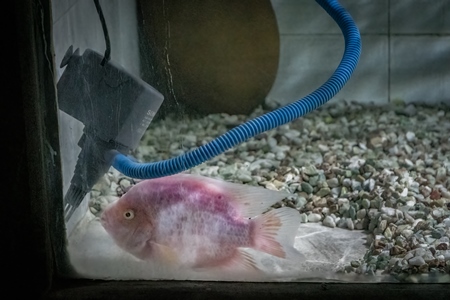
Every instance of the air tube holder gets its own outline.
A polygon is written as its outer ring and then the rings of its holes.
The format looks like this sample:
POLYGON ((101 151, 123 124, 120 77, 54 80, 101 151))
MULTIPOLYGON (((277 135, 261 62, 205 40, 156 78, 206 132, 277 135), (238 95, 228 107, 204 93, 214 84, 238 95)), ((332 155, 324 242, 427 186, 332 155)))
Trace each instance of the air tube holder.
POLYGON ((66 67, 57 85, 59 108, 84 124, 83 134, 78 144, 81 149, 70 187, 64 198, 65 219, 68 220, 93 186, 108 170, 112 162, 112 157, 107 159, 109 151, 114 150, 126 155, 137 147, 139 142, 163 101, 164 97, 155 89, 139 78, 129 73, 116 63, 109 61, 102 66, 102 55, 90 49, 86 49, 82 56, 70 46, 61 63, 60 68, 66 67))

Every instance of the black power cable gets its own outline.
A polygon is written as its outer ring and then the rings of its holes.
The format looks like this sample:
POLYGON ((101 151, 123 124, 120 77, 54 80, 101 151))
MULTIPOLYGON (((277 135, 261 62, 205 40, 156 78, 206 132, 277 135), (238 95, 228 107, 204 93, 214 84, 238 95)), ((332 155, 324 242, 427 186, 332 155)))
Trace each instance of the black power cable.
POLYGON ((101 65, 104 66, 106 62, 110 61, 111 48, 109 36, 107 27, 105 19, 100 5, 99 0, 94 0, 95 5, 102 25, 104 36, 105 36, 106 48, 103 60, 102 59, 101 65))

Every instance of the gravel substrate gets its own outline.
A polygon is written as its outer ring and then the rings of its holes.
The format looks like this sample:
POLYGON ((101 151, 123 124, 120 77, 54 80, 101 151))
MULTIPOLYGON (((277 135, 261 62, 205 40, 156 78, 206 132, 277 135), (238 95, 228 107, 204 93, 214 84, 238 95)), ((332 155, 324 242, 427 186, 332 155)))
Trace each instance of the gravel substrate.
MULTIPOLYGON (((287 191, 293 195, 274 206, 289 206, 297 209, 302 222, 322 222, 323 226, 345 228, 349 230, 364 230, 368 232, 368 250, 365 256, 343 268, 340 272, 370 275, 391 274, 399 281, 449 281, 450 265, 450 147, 450 107, 428 107, 399 104, 381 107, 341 102, 329 104, 295 121, 259 135, 189 171, 206 176, 278 190, 287 191)), ((206 143, 237 125, 264 113, 260 107, 251 116, 218 114, 201 117, 168 117, 164 120, 152 123, 135 155, 139 159, 146 162, 157 161, 177 156, 206 143)), ((118 198, 135 182, 112 169, 94 188, 91 194, 90 211, 97 216, 104 206, 118 198)))

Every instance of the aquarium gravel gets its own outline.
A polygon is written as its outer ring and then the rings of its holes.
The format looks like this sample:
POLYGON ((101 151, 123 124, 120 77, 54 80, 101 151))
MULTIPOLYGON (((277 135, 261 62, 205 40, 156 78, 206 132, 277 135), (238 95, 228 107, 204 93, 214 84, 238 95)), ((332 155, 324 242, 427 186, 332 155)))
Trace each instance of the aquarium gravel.
MULTIPOLYGON (((287 192, 292 195, 274 207, 287 206, 297 209, 302 222, 320 222, 324 226, 366 231, 368 235, 367 251, 365 256, 343 267, 337 272, 359 274, 363 276, 389 274, 399 281, 420 282, 450 282, 450 276, 450 144, 450 108, 446 106, 430 107, 399 102, 384 106, 377 106, 335 101, 295 121, 259 135, 192 169, 187 172, 287 192)), ((180 155, 212 140, 235 126, 275 108, 274 104, 265 109, 258 108, 250 116, 221 114, 202 116, 169 116, 164 119, 153 122, 133 155, 143 162, 159 161, 180 155)), ((107 204, 117 199, 137 181, 126 177, 112 168, 91 191, 90 210, 97 217, 107 204)))

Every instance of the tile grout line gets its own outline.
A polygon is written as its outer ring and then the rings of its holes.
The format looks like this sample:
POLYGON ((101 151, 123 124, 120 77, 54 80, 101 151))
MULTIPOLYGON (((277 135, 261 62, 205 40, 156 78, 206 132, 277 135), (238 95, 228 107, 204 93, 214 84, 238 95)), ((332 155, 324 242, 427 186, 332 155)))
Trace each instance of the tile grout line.
POLYGON ((388 69, 387 79, 388 97, 388 103, 391 103, 391 26, 390 22, 391 16, 390 12, 391 4, 391 0, 388 0, 387 14, 387 30, 388 30, 387 34, 388 44, 388 50, 387 55, 388 55, 387 59, 388 69))

